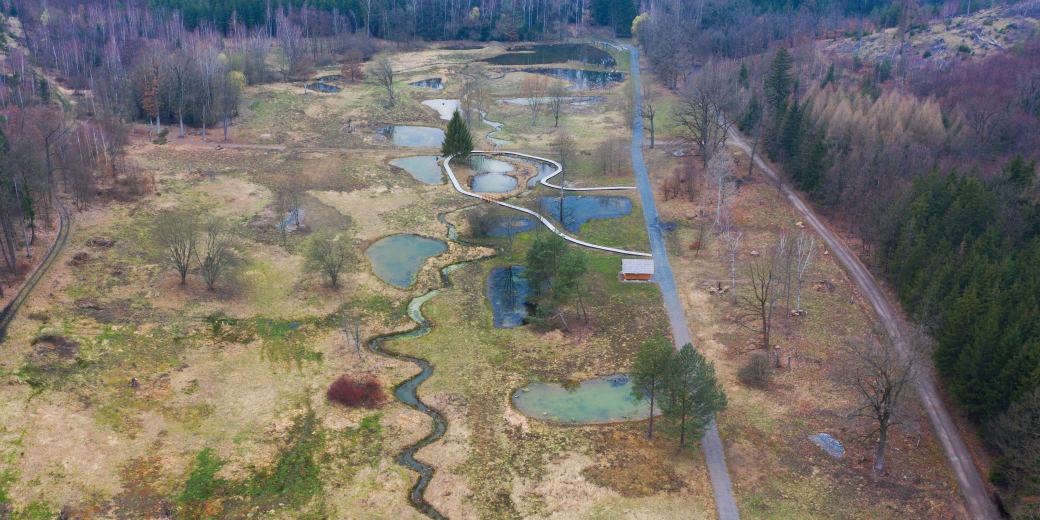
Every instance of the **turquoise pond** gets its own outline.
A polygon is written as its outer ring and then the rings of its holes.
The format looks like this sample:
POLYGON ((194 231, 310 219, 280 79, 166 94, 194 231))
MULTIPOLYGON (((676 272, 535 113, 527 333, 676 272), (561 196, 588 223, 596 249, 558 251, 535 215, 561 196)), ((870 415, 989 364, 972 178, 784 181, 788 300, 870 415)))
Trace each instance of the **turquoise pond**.
POLYGON ((404 169, 408 173, 417 180, 426 184, 434 185, 444 183, 441 169, 438 163, 439 156, 426 156, 415 156, 396 159, 390 162, 391 165, 404 169))
POLYGON ((650 408, 648 399, 637 399, 632 394, 632 382, 626 374, 619 374, 584 381, 569 389, 558 383, 533 383, 516 391, 512 397, 513 404, 522 413, 532 418, 570 424, 598 424, 632 420, 643 420, 649 417, 650 408))
POLYGON ((447 250, 447 246, 443 241, 412 234, 399 234, 386 237, 374 243, 364 253, 369 260, 376 275, 385 282, 398 288, 408 288, 414 283, 418 272, 427 259, 440 254, 447 250))
POLYGON ((439 128, 419 126, 399 125, 393 125, 382 128, 381 133, 387 137, 394 145, 406 147, 421 148, 440 148, 444 138, 444 132, 439 128))

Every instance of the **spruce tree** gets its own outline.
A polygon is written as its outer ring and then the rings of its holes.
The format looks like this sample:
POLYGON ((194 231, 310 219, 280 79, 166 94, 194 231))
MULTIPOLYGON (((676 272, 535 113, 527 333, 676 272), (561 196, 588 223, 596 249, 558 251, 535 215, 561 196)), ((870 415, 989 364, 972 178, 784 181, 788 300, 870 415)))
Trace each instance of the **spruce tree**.
POLYGON ((464 159, 468 157, 473 149, 473 144, 472 137, 467 126, 463 120, 459 111, 455 110, 447 128, 441 150, 442 157, 457 156, 464 159))
POLYGON ((782 47, 777 51, 771 64, 763 85, 766 97, 772 110, 776 113, 783 112, 789 97, 792 93, 794 80, 791 73, 792 58, 787 49, 782 47))

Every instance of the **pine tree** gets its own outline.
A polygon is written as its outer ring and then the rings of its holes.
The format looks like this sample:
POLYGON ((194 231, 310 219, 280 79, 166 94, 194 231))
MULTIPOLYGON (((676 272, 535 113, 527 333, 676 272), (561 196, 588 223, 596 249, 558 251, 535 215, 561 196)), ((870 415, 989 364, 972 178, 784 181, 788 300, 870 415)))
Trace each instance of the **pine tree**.
POLYGON ((459 111, 455 110, 447 128, 441 150, 442 157, 457 156, 464 159, 468 157, 473 149, 473 144, 472 137, 467 126, 463 120, 459 111))
POLYGON ((634 396, 641 399, 649 396, 651 409, 648 428, 647 437, 652 439, 654 422, 654 416, 653 411, 656 406, 656 399, 665 383, 666 376, 676 354, 671 342, 663 334, 659 333, 646 341, 642 345, 633 366, 631 373, 633 381, 633 392, 634 396))
POLYGON ((705 359, 691 344, 686 343, 675 357, 665 383, 665 393, 668 398, 661 400, 661 411, 672 427, 679 431, 680 446, 684 448, 687 437, 695 438, 701 435, 714 418, 714 414, 726 408, 727 402, 726 397, 716 377, 713 364, 705 359))

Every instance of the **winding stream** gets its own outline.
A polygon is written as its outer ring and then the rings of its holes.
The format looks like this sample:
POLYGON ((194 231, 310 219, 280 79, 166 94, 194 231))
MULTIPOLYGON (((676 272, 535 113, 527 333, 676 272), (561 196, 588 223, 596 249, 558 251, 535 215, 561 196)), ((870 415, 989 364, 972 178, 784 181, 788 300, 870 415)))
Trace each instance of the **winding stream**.
MULTIPOLYGON (((412 505, 421 512, 431 518, 442 520, 447 518, 425 500, 424 494, 434 474, 434 468, 414 457, 418 451, 443 437, 447 428, 447 420, 441 412, 422 401, 417 394, 417 388, 433 374, 433 366, 428 360, 388 350, 384 346, 387 341, 423 337, 431 332, 433 324, 422 315, 422 307, 425 303, 452 286, 449 275, 456 270, 477 260, 467 260, 443 266, 440 270, 441 287, 427 292, 410 300, 407 309, 407 314, 417 325, 407 331, 379 335, 369 340, 367 346, 375 354, 394 359, 413 363, 420 368, 420 373, 398 384, 394 389, 393 394, 400 401, 428 416, 433 420, 433 427, 427 435, 415 443, 407 447, 394 458, 398 463, 418 473, 419 477, 410 492, 409 499, 412 505)), ((437 220, 446 225, 446 234, 449 240, 466 244, 458 238, 456 227, 446 220, 447 211, 437 214, 437 220)), ((471 206, 466 206, 448 212, 458 211, 471 206)))

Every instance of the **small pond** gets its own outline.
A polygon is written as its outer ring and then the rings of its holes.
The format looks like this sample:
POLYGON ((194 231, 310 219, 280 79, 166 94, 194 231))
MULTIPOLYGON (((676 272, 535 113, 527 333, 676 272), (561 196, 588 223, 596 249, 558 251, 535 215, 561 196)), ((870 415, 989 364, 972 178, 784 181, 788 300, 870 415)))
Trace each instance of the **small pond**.
POLYGON ((538 199, 543 212, 550 215, 562 224, 568 230, 575 233, 579 232, 581 225, 593 219, 605 219, 622 217, 630 214, 632 210, 632 202, 629 198, 621 196, 602 196, 568 195, 563 198, 563 211, 564 217, 560 219, 560 212, 561 206, 559 197, 543 196, 538 199))
POLYGON ((343 76, 339 74, 331 74, 333 75, 328 75, 317 78, 317 82, 339 82, 344 80, 343 76))
POLYGON ((524 69, 524 72, 547 75, 556 78, 562 79, 574 83, 570 90, 586 90, 607 88, 624 81, 626 75, 622 72, 610 71, 601 71, 567 68, 534 68, 530 69, 524 69))
POLYGON ((480 155, 473 155, 467 161, 474 174, 471 184, 473 191, 488 193, 499 193, 508 192, 517 187, 517 179, 506 174, 514 170, 513 166, 507 162, 480 155))
POLYGON ((443 183, 443 178, 442 171, 438 163, 439 156, 424 155, 400 158, 391 161, 390 164, 403 169, 411 175, 415 179, 426 184, 434 185, 443 183))
POLYGON ((319 81, 307 84, 305 88, 319 92, 326 93, 336 93, 342 90, 339 86, 332 85, 319 81))
POLYGON ((460 101, 456 99, 433 99, 422 101, 422 104, 436 111, 442 120, 450 120, 456 110, 459 110, 460 105, 460 101))
POLYGON ((528 315, 526 301, 532 291, 523 275, 524 268, 520 266, 512 266, 510 267, 495 267, 489 274, 486 286, 486 296, 491 303, 493 315, 493 325, 498 328, 513 328, 523 325, 526 317, 528 315))
POLYGON ((516 178, 503 173, 493 172, 477 174, 472 177, 471 183, 472 191, 480 193, 505 193, 513 190, 518 184, 516 178))
POLYGON ((636 399, 632 394, 631 379, 626 375, 620 374, 587 380, 569 389, 558 383, 532 383, 525 387, 516 391, 512 397, 513 404, 519 411, 532 418, 572 424, 597 424, 631 420, 642 420, 649 417, 650 408, 648 399, 636 399))
POLYGON ((496 65, 535 65, 576 61, 584 64, 597 65, 612 68, 616 66, 616 62, 610 53, 588 44, 543 44, 511 47, 509 53, 497 55, 482 61, 496 65))
POLYGON ((447 246, 443 241, 412 234, 398 234, 383 238, 371 245, 364 253, 372 265, 373 270, 380 279, 389 284, 401 288, 408 288, 414 283, 418 272, 427 259, 440 254, 447 250, 447 246))
POLYGON ((444 86, 442 79, 438 77, 436 78, 430 78, 417 81, 409 83, 410 86, 421 88, 427 88, 435 90, 442 90, 444 86))
POLYGON ((525 216, 512 215, 508 216, 502 216, 494 219, 489 223, 485 232, 486 236, 498 238, 505 237, 532 230, 535 226, 535 221, 525 216))
POLYGON ((444 131, 438 128, 419 126, 397 125, 390 125, 382 129, 381 133, 387 137, 394 145, 417 148, 439 148, 444 140, 444 131))

